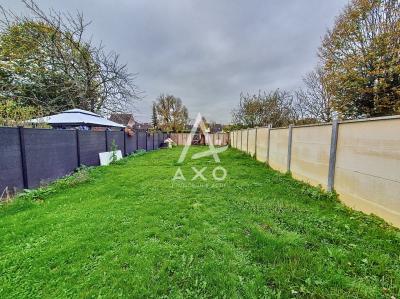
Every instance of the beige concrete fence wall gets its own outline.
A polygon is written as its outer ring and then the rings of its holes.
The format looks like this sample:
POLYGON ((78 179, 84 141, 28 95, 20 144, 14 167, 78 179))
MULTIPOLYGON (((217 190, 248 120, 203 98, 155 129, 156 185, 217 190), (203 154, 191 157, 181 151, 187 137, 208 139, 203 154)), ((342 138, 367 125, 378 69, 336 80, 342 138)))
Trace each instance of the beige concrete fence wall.
POLYGON ((240 131, 237 131, 237 141, 238 139, 237 145, 237 149, 242 150, 242 130, 238 130, 240 131))
POLYGON ((332 130, 331 125, 320 125, 322 126, 298 127, 293 128, 292 135, 292 141, 291 164, 290 170, 294 178, 307 182, 313 185, 320 185, 327 190, 328 177, 329 161, 330 154, 331 132, 332 130))
MULTIPOLYGON (((209 138, 211 142, 212 141, 214 145, 219 146, 228 145, 229 143, 229 134, 227 133, 216 133, 214 134, 209 134, 209 138)), ((190 133, 171 133, 170 136, 173 141, 178 145, 185 145, 190 135, 190 133)))
POLYGON ((256 129, 249 129, 247 133, 248 133, 248 140, 247 153, 251 155, 251 156, 255 156, 256 150, 256 129))
POLYGON ((268 158, 268 149, 269 129, 267 128, 257 128, 256 135, 257 139, 256 144, 256 159, 262 162, 266 162, 268 158))
POLYGON ((229 134, 227 133, 216 133, 214 134, 210 134, 211 137, 212 135, 213 144, 217 146, 229 145, 229 134))
POLYGON ((271 167, 282 172, 286 172, 287 170, 288 138, 288 134, 289 130, 287 129, 278 128, 280 129, 270 129, 270 137, 269 160, 268 162, 271 167))
POLYGON ((241 144, 242 142, 241 149, 242 151, 247 152, 248 136, 248 130, 242 130, 241 133, 242 134, 241 139, 241 144))
POLYGON ((190 133, 172 133, 171 132, 170 137, 177 145, 185 145, 186 143, 187 138, 189 134, 190 133))
MULTIPOLYGON (((247 151, 247 144, 246 146, 247 138, 247 134, 244 134, 245 130, 240 130, 240 142, 239 149, 243 151, 247 151)), ((247 130, 246 132, 247 133, 247 130)))
POLYGON ((342 200, 349 205, 367 212, 376 214, 396 225, 400 227, 400 119, 389 119, 369 122, 352 122, 341 124, 339 131, 337 149, 335 177, 335 190, 339 193, 342 200))
POLYGON ((281 172, 291 172, 293 177, 315 186, 319 185, 327 191, 336 191, 343 202, 352 208, 377 215, 394 225, 400 227, 400 116, 338 122, 326 124, 305 126, 295 126, 287 128, 261 128, 237 131, 232 132, 230 140, 232 146, 253 156, 258 160, 281 172))
POLYGON ((239 144, 240 133, 239 131, 235 131, 233 132, 234 136, 233 138, 235 139, 235 148, 237 148, 238 150, 239 146, 240 142, 239 144))

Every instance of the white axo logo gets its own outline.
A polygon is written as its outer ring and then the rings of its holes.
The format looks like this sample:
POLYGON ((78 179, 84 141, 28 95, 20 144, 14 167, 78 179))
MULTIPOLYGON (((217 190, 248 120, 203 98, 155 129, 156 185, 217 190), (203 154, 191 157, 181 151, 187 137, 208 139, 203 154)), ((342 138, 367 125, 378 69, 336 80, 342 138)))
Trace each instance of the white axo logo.
MULTIPOLYGON (((193 138, 199 128, 202 133, 204 134, 206 143, 209 148, 206 152, 196 153, 190 158, 193 160, 199 159, 204 157, 213 156, 215 163, 221 163, 218 154, 227 150, 228 146, 221 147, 215 148, 212 139, 207 131, 201 115, 202 114, 198 113, 195 122, 191 131, 186 141, 185 146, 179 158, 178 163, 183 163, 186 158, 189 149, 192 143, 193 138)), ((221 166, 216 166, 212 171, 212 176, 215 181, 222 181, 226 178, 227 174, 226 169, 221 166)), ((194 173, 194 174, 191 180, 194 181, 200 179, 206 182, 207 178, 204 176, 204 172, 208 169, 205 167, 198 169, 195 167, 191 167, 194 173)), ((186 180, 181 168, 179 167, 176 172, 172 180, 186 180)))

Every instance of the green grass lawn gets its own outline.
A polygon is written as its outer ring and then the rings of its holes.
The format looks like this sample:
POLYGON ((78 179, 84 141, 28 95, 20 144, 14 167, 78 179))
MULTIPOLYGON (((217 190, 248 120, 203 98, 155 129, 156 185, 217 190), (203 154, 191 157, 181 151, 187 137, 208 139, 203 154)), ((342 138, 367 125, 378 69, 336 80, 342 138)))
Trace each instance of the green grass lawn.
MULTIPOLYGON (((230 298, 235 297, 304 298, 400 298, 400 233, 377 218, 349 210, 330 196, 268 168, 234 149, 220 154, 221 164, 229 172, 224 182, 214 182, 211 172, 216 165, 211 157, 185 162, 181 169, 187 181, 172 182, 181 148, 161 150, 125 159, 115 165, 83 171, 74 177, 62 180, 46 189, 32 193, 0 208, 0 298, 45 297, 49 298, 68 297, 156 297, 191 298, 195 297, 230 298), (190 181, 193 176, 192 165, 198 169, 208 166, 204 173, 208 181, 190 181)), ((197 147, 190 152, 206 150, 197 147)))

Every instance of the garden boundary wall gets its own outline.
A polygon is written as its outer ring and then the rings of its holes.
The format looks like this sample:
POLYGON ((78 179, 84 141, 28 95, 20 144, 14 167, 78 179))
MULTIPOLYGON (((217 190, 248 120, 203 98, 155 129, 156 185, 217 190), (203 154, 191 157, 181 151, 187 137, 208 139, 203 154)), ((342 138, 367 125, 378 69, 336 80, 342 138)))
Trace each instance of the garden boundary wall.
POLYGON ((130 136, 123 131, 95 131, 40 129, 17 127, 0 127, 0 200, 7 192, 13 193, 19 190, 34 188, 50 182, 69 174, 82 165, 91 166, 100 165, 99 153, 113 150, 113 144, 126 156, 140 149, 148 151, 158 149, 167 137, 168 133, 139 131, 130 136))
MULTIPOLYGON (((213 145, 219 146, 228 145, 229 143, 229 134, 227 133, 211 133, 207 135, 211 142, 212 140, 213 145)), ((178 145, 186 145, 186 143, 191 133, 171 133, 170 136, 173 141, 178 145)))
POLYGON ((277 128, 267 127, 247 129, 230 132, 230 145, 235 148, 254 156, 257 160, 267 163, 270 167, 283 173, 288 172, 295 178, 315 186, 321 185, 327 191, 336 191, 343 202, 352 208, 368 213, 376 214, 395 226, 400 227, 400 116, 395 116, 347 121, 337 121, 322 124, 301 126, 291 126, 287 128, 277 128))

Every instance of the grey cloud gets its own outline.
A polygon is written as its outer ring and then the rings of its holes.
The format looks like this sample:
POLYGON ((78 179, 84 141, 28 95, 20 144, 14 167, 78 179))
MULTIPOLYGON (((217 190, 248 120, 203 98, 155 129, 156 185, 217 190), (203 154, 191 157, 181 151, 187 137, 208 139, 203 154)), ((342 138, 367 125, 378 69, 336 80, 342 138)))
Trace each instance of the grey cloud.
MULTIPOLYGON (((285 0, 256 0, 250 1, 228 0, 176 0, 162 1, 151 0, 121 1, 93 0, 72 0, 68 1, 56 0, 43 0, 37 2, 45 9, 52 7, 59 10, 82 11, 87 18, 93 21, 89 28, 95 40, 102 40, 108 49, 121 53, 121 59, 127 62, 130 70, 139 73, 137 83, 146 93, 146 97, 138 106, 140 120, 150 120, 151 102, 161 93, 171 93, 180 97, 188 107, 193 118, 198 111, 217 122, 229 122, 231 111, 238 102, 240 92, 254 92, 278 88, 290 90, 302 85, 301 77, 312 69, 317 62, 316 52, 326 28, 332 25, 334 18, 348 0, 323 1, 317 0, 285 0)), ((23 5, 11 0, 3 0, 1 4, 19 12, 23 12, 23 5)))

